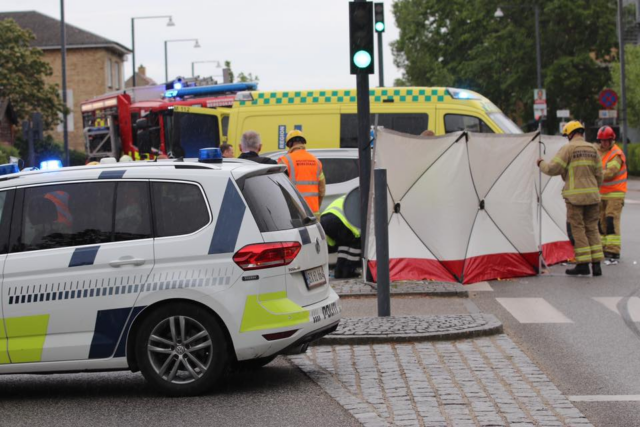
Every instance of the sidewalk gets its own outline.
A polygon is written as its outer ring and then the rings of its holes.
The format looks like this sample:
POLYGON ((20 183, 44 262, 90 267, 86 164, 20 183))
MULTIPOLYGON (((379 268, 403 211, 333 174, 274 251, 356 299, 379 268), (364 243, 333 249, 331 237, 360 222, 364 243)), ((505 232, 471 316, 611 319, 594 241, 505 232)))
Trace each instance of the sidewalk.
MULTIPOLYGON (((392 294, 392 318, 376 318, 376 298, 361 296, 342 296, 343 320, 337 332, 327 336, 321 345, 311 347, 306 354, 288 357, 296 365, 365 426, 590 426, 589 422, 502 330, 502 325, 494 316, 481 314, 463 291, 453 298, 439 296, 451 291, 450 284, 426 283, 396 283, 396 292, 392 294)), ((342 293, 354 291, 357 283, 338 283, 333 286, 342 293)))

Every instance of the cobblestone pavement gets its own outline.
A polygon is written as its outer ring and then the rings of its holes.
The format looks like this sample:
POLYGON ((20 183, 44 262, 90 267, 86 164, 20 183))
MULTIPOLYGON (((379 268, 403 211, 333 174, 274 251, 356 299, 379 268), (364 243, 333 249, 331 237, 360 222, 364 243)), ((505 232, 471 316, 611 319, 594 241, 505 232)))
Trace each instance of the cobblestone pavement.
MULTIPOLYGON (((444 296, 468 297, 468 291, 464 289, 464 286, 458 283, 419 281, 400 281, 391 283, 390 293, 394 295, 421 295, 444 296)), ((336 292, 341 296, 360 296, 377 295, 376 284, 369 284, 360 279, 339 280, 333 279, 330 284, 336 292)))
POLYGON ((491 335, 502 332, 502 325, 495 316, 482 314, 462 314, 458 315, 408 316, 342 318, 337 330, 321 339, 320 344, 364 344, 386 342, 401 342, 463 338, 491 335))
POLYGON ((322 346, 310 348, 306 354, 293 356, 289 358, 365 426, 526 426, 590 426, 589 421, 561 393, 538 367, 505 335, 444 342, 429 342, 394 344, 322 346))

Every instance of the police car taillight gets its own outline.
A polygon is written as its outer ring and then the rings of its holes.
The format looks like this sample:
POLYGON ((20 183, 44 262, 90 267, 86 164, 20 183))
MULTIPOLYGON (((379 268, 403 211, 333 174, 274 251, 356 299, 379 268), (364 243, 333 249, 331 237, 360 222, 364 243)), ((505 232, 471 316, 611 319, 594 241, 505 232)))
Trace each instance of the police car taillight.
POLYGON ((233 257, 234 262, 243 270, 247 271, 289 265, 296 257, 302 248, 300 242, 279 242, 273 243, 254 244, 246 246, 240 249, 233 257))

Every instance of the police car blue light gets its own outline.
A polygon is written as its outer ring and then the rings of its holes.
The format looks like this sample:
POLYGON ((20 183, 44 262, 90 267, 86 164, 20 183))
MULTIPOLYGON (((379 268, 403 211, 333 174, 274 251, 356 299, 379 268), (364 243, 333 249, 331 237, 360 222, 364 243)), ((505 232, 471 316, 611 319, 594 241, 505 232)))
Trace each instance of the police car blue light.
POLYGON ((8 164, 0 165, 0 176, 5 175, 12 174, 20 172, 17 164, 13 163, 8 164))
POLYGON ((206 163, 222 163, 222 151, 218 148, 204 148, 199 150, 199 162, 206 163))
POLYGON ((62 168, 62 162, 59 160, 48 160, 40 163, 40 170, 46 171, 55 170, 62 168))

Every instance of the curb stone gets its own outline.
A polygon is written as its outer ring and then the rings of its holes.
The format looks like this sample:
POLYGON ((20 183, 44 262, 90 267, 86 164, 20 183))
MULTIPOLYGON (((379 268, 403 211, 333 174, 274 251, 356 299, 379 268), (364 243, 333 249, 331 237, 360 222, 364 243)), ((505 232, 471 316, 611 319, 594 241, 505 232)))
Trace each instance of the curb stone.
MULTIPOLYGON (((420 281, 398 281, 391 283, 390 290, 391 295, 419 295, 445 297, 459 297, 468 298, 470 293, 459 283, 420 281)), ((360 279, 337 280, 333 279, 330 283, 333 288, 341 297, 362 296, 373 296, 377 295, 377 285, 372 283, 367 283, 360 279)))
POLYGON ((315 342, 313 345, 346 345, 413 342, 447 340, 454 340, 499 334, 503 332, 503 325, 495 316, 488 314, 467 314, 463 315, 407 316, 344 318, 341 320, 337 330, 315 342))

